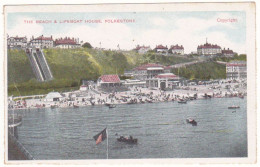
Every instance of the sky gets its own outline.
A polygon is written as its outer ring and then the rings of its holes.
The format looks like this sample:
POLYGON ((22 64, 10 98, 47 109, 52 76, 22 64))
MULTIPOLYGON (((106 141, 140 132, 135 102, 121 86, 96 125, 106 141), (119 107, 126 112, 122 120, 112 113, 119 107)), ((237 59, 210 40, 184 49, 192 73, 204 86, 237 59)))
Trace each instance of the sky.
POLYGON ((29 40, 32 36, 37 37, 41 35, 48 36, 52 35, 54 39, 62 37, 70 37, 79 38, 79 41, 90 42, 93 47, 100 47, 108 49, 117 49, 118 43, 121 50, 122 49, 129 50, 135 48, 137 44, 142 45, 149 46, 153 49, 157 45, 161 44, 169 47, 176 44, 184 46, 184 52, 187 53, 193 52, 197 50, 197 46, 206 43, 206 42, 219 45, 222 49, 229 48, 240 54, 246 53, 246 16, 245 12, 240 11, 230 12, 215 12, 209 11, 211 12, 121 12, 107 13, 108 12, 79 13, 8 13, 7 18, 7 26, 6 33, 10 36, 26 36, 29 40), (113 20, 115 19, 125 19, 134 20, 134 22, 126 23, 105 23, 105 20, 113 20), (64 23, 64 20, 82 20, 82 23, 64 23), (85 23, 84 20, 101 20, 102 23, 85 23), (44 21, 48 20, 52 22, 52 23, 36 23, 36 20, 40 20, 44 21), (32 23, 25 22, 27 21, 32 21, 32 23), (229 20, 233 18, 233 22, 229 20), (57 23, 53 23, 56 19, 57 23))

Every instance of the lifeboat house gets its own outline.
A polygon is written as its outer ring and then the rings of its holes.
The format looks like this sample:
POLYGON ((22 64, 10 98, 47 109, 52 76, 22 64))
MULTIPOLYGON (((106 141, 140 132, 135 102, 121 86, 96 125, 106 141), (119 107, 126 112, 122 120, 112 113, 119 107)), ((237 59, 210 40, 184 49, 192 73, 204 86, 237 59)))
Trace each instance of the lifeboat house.
POLYGON ((97 86, 102 87, 112 87, 121 86, 121 82, 119 76, 117 75, 103 75, 99 77, 97 81, 97 86))
POLYGON ((50 92, 50 94, 49 92, 45 98, 45 101, 60 101, 62 98, 63 97, 60 93, 56 92, 50 92))
POLYGON ((159 88, 163 90, 165 90, 167 88, 173 89, 175 86, 176 82, 179 82, 179 77, 172 73, 162 73, 164 74, 159 74, 156 76, 152 78, 146 80, 146 86, 149 88, 159 88))

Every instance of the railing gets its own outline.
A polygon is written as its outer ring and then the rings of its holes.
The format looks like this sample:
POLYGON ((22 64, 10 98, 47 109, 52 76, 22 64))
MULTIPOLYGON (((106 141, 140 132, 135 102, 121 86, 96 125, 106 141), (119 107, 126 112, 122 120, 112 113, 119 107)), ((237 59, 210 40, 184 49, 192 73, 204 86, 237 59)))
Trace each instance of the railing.
POLYGON ((54 78, 53 77, 50 69, 44 55, 42 51, 40 50, 31 49, 31 51, 30 52, 27 48, 28 52, 26 51, 30 61, 32 69, 37 79, 37 80, 42 81, 50 80, 54 78))
POLYGON ((38 57, 37 57, 39 60, 39 62, 45 76, 46 80, 50 80, 52 79, 52 75, 47 63, 46 59, 45 58, 45 57, 41 51, 36 51, 38 57))
POLYGON ((36 76, 37 80, 42 81, 43 81, 43 78, 41 72, 40 74, 40 70, 34 57, 32 53, 27 53, 27 55, 29 58, 30 63, 34 74, 36 76))
POLYGON ((7 136, 11 138, 10 139, 18 148, 24 155, 28 160, 36 160, 34 158, 26 148, 19 142, 15 136, 13 136, 9 131, 9 136, 7 136))
POLYGON ((37 55, 37 53, 33 53, 33 55, 35 59, 40 70, 41 75, 42 73, 43 79, 44 80, 46 80, 46 77, 44 72, 42 68, 42 66, 39 59, 37 55))

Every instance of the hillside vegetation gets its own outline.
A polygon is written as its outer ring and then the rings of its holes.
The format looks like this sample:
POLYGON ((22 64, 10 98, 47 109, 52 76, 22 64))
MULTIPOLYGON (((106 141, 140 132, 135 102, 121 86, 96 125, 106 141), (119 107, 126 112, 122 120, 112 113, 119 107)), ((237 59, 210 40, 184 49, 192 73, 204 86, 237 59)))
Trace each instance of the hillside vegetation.
POLYGON ((17 83, 27 81, 33 78, 35 78, 32 70, 30 64, 29 60, 26 54, 23 50, 8 50, 7 55, 8 65, 7 63, 8 68, 7 72, 8 78, 8 84, 11 84, 15 82, 17 83))
POLYGON ((225 79, 226 77, 226 66, 221 64, 216 63, 216 62, 211 61, 209 62, 205 62, 192 65, 187 67, 183 67, 178 69, 173 69, 173 73, 174 73, 182 77, 189 79, 209 80, 210 79, 225 79))
POLYGON ((8 94, 18 95, 40 94, 46 93, 53 90, 56 91, 66 91, 72 89, 78 89, 81 79, 96 80, 100 75, 107 74, 117 74, 122 75, 125 70, 130 70, 139 65, 146 63, 159 63, 165 65, 170 65, 185 62, 193 61, 193 59, 179 56, 168 56, 158 55, 154 53, 141 54, 131 51, 126 51, 122 52, 98 50, 86 48, 81 48, 77 49, 45 49, 43 50, 53 75, 55 79, 51 81, 42 83, 35 80, 29 61, 24 51, 20 50, 8 50, 8 94), (18 94, 17 89, 21 92, 18 94))
POLYGON ((213 60, 218 61, 230 62, 231 61, 246 61, 247 60, 247 56, 245 54, 237 55, 237 54, 232 57, 218 57, 213 59, 213 60))

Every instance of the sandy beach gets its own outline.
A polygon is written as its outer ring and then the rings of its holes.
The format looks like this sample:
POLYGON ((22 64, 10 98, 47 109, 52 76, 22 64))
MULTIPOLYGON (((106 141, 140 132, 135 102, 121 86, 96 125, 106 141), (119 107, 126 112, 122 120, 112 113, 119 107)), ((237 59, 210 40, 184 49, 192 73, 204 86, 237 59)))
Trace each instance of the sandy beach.
POLYGON ((159 89, 155 88, 149 88, 133 87, 128 90, 129 91, 108 93, 90 89, 85 91, 78 91, 62 93, 63 97, 58 100, 60 101, 48 101, 50 100, 45 98, 37 99, 33 99, 19 100, 15 101, 12 108, 19 109, 23 109, 53 107, 51 108, 60 107, 62 108, 67 107, 73 107, 75 108, 84 106, 95 105, 123 104, 148 103, 152 103, 170 101, 186 101, 199 99, 214 98, 218 98, 239 97, 244 98, 246 95, 246 84, 243 82, 235 82, 231 83, 227 82, 221 82, 219 83, 215 83, 204 85, 197 85, 183 86, 173 90, 167 91, 163 91, 159 89))

